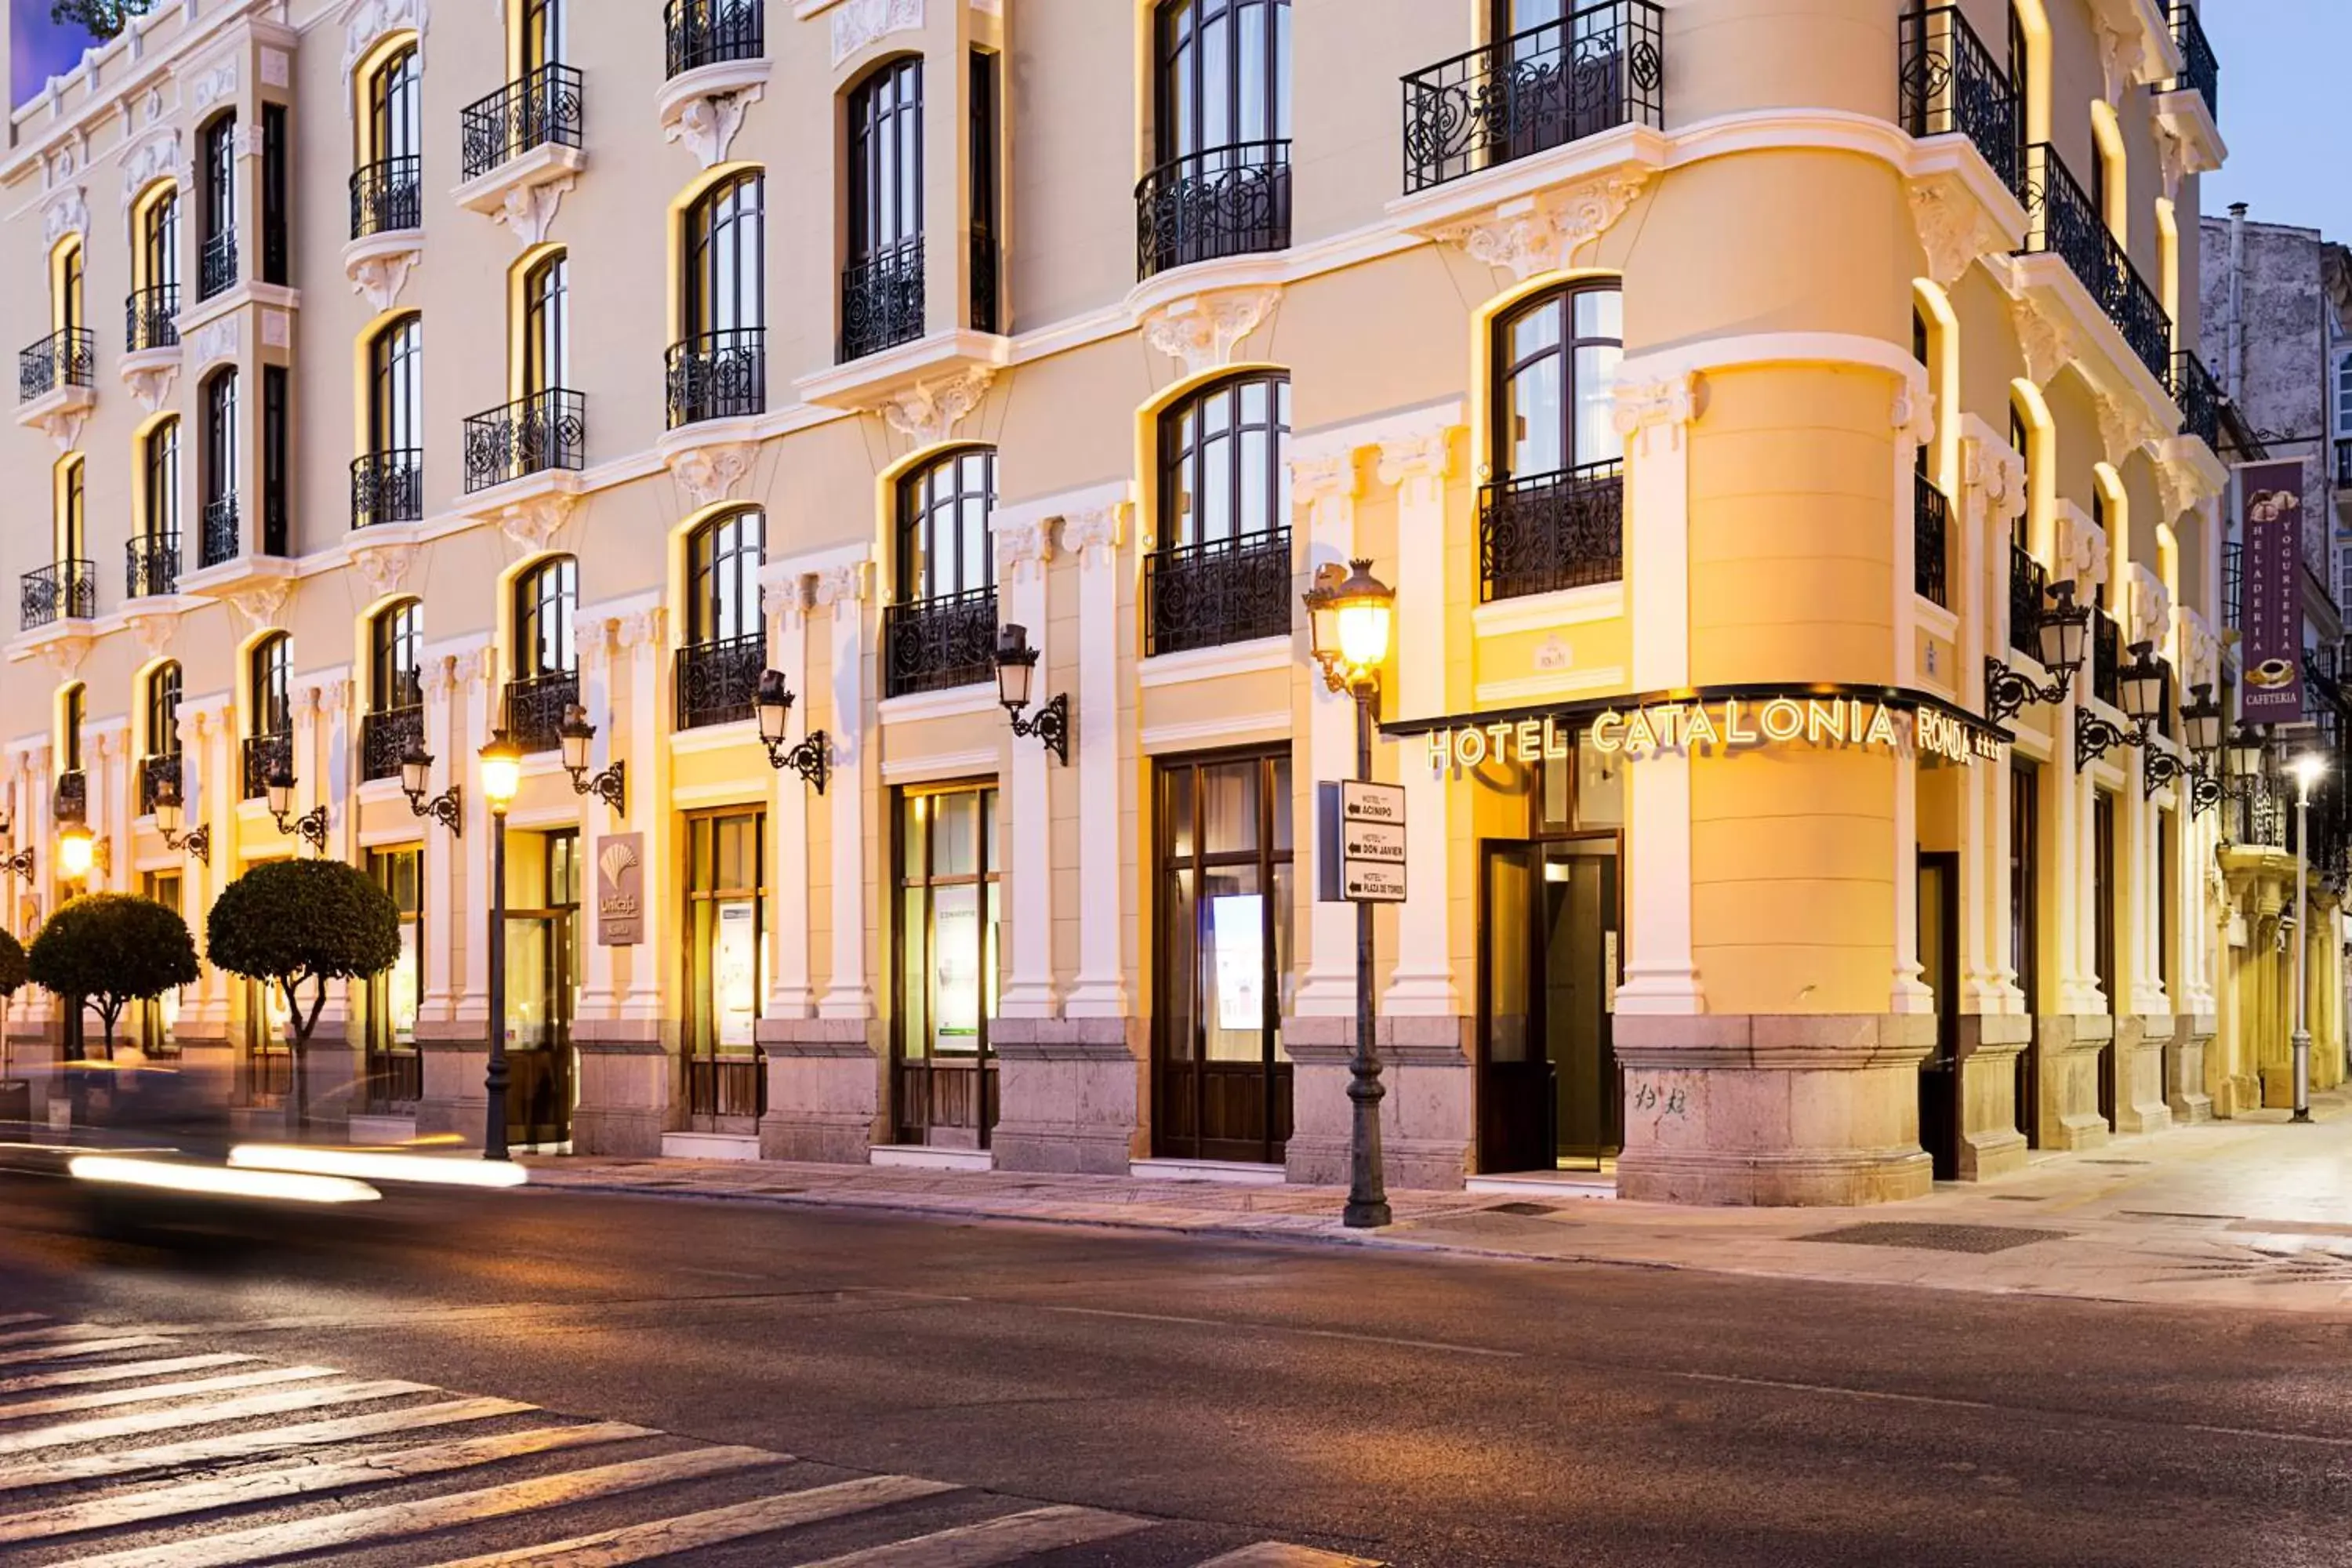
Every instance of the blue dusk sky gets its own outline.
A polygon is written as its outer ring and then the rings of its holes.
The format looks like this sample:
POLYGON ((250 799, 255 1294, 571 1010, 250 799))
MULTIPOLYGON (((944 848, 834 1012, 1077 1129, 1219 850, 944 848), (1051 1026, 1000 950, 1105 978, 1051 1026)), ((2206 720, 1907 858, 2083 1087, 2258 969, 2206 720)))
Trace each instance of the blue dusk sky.
POLYGON ((11 105, 22 104, 42 89, 50 75, 62 75, 79 63, 83 49, 93 41, 87 31, 77 26, 53 24, 49 19, 51 0, 7 0, 11 10, 12 61, 11 105))

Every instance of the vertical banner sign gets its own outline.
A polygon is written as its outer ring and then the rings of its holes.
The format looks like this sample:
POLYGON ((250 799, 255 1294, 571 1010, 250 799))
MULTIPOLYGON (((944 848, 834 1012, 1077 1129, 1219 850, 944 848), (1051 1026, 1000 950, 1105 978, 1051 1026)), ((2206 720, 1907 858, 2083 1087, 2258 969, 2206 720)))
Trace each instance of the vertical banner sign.
POLYGON ((2241 623, 2243 668, 2241 712, 2249 722, 2273 722, 2299 721, 2304 711, 2300 593, 2301 535, 2304 525, 2304 460, 2296 459, 2243 465, 2238 468, 2242 502, 2242 578, 2241 623))
POLYGON ((606 835, 600 839, 596 863, 596 940, 600 945, 636 945, 643 941, 643 898, 642 833, 606 835))

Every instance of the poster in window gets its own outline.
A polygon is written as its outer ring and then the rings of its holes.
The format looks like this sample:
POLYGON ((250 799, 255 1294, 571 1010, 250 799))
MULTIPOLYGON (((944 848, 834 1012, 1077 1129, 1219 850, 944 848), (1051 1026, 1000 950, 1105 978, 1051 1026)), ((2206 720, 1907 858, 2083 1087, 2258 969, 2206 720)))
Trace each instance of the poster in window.
POLYGON ((732 900, 718 906, 718 929, 712 954, 712 985, 719 1046, 750 1048, 753 1044, 757 1013, 758 936, 755 903, 750 900, 732 900))
POLYGON ((968 886, 939 889, 933 916, 933 952, 936 994, 935 1050, 971 1053, 977 1048, 982 1007, 981 933, 978 889, 968 886))
POLYGON ((1223 1030, 1260 1031, 1265 1024, 1264 909, 1262 894, 1237 894, 1214 897, 1211 901, 1218 1027, 1223 1030))
POLYGON ((400 952, 386 978, 385 995, 389 1031, 393 1042, 403 1047, 414 1046, 418 1004, 418 977, 417 927, 413 921, 404 921, 399 928, 400 952))

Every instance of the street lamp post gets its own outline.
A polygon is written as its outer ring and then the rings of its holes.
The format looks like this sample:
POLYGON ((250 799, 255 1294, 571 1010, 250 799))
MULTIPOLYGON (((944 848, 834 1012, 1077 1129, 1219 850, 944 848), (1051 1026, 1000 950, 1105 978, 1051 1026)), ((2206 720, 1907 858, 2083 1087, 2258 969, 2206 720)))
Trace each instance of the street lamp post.
POLYGON ((519 787, 522 753, 501 726, 479 752, 484 797, 492 816, 491 898, 488 942, 489 1039, 486 1077, 485 1160, 509 1160, 507 1101, 509 1066, 506 1047, 506 815, 519 787))
POLYGON ((2294 943, 2294 1027, 2291 1038, 2294 1100, 2292 1120, 2296 1122, 2309 1122, 2309 1062, 2311 1040, 2306 1020, 2305 967, 2308 944, 2307 877, 2309 861, 2308 811, 2312 788, 2326 770, 2326 759, 2317 753, 2305 753, 2296 759, 2291 767, 2296 783, 2296 829, 2297 866, 2295 913, 2296 930, 2294 943))
MULTIPOLYGON (((1380 696, 1380 668, 1388 656, 1394 606, 1394 591, 1370 574, 1370 560, 1356 559, 1349 573, 1327 564, 1304 599, 1309 614, 1313 655, 1321 666, 1328 690, 1351 694, 1355 706, 1357 780, 1371 783, 1371 744, 1380 696)), ((1349 1228, 1376 1228, 1391 1224, 1391 1211, 1386 1196, 1379 1109, 1385 1094, 1375 1038, 1373 906, 1367 900, 1356 905, 1356 1041, 1348 1091, 1352 1109, 1349 1190, 1342 1222, 1349 1228)))

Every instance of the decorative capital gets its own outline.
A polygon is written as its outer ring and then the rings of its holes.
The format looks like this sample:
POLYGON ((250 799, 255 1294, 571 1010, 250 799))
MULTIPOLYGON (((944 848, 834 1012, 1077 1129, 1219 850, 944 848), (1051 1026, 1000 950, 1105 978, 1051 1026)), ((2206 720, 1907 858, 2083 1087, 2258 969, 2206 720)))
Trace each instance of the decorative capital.
POLYGON ((1124 535, 1129 503, 1123 501, 1065 515, 1061 526, 1062 549, 1077 557, 1082 567, 1107 565, 1113 563, 1124 535))
POLYGON ((1962 442, 1963 484, 1980 489, 1992 514, 2003 522, 2012 522, 2024 513, 2028 501, 2023 458, 2005 446, 1981 437, 1969 437, 1962 442))
POLYGON ((438 702, 447 700, 458 684, 458 662, 455 656, 442 655, 425 660, 422 675, 423 690, 428 701, 438 702))
POLYGON ((1936 433, 1936 398, 1933 393, 1916 386, 1909 376, 1898 382, 1894 396, 1891 412, 1893 428, 1898 437, 1915 447, 1924 447, 1932 442, 1936 433))
POLYGON ((875 409, 890 426, 920 447, 938 444, 948 439, 960 421, 980 405, 995 375, 993 368, 973 365, 941 380, 920 380, 887 396, 875 409))
POLYGON ((817 606, 840 612, 843 606, 853 608, 864 601, 867 594, 868 563, 863 561, 827 568, 813 575, 814 602, 817 606))
POLYGON ((1451 473, 1453 426, 1385 438, 1380 442, 1378 476, 1381 483, 1393 487, 1441 482, 1451 473))
POLYGON ((641 647, 658 647, 665 636, 666 614, 659 606, 653 606, 617 617, 608 623, 614 642, 621 649, 633 651, 641 647))
POLYGON ((1055 520, 1047 516, 1008 523, 1000 520, 992 523, 993 554, 1001 574, 1007 582, 1033 581, 1042 577, 1054 554, 1053 535, 1055 520))
POLYGON ((1645 455, 1650 451, 1654 433, 1664 430, 1668 452, 1681 448, 1684 428, 1696 417, 1697 374, 1686 372, 1646 383, 1619 383, 1614 391, 1613 427, 1630 449, 1637 448, 1645 455))
POLYGON ((1189 377, 1222 368, 1232 363, 1234 349, 1258 329, 1280 301, 1278 288, 1213 290, 1184 297, 1147 313, 1142 323, 1143 336, 1151 346, 1179 362, 1189 377))
POLYGON ((1351 501, 1360 492, 1359 477, 1353 447, 1338 451, 1293 457, 1290 463, 1294 504, 1312 505, 1326 501, 1351 501))

